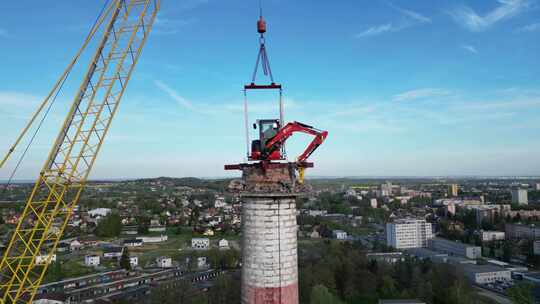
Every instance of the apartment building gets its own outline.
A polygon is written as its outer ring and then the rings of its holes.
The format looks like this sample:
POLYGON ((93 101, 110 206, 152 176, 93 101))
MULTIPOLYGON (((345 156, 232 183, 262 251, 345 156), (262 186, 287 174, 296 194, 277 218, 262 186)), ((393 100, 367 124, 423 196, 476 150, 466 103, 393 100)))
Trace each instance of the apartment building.
POLYGON ((393 248, 400 249, 427 247, 429 238, 430 240, 433 236, 432 231, 432 225, 424 219, 398 219, 386 224, 387 244, 393 248))

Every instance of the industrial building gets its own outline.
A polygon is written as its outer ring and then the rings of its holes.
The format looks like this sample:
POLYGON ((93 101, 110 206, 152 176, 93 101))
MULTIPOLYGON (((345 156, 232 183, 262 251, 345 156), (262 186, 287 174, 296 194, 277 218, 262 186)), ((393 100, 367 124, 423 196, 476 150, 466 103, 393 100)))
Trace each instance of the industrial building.
POLYGON ((375 253, 367 253, 366 256, 368 260, 373 261, 382 262, 390 264, 398 263, 396 262, 400 261, 404 261, 404 256, 402 252, 377 252, 375 253))
POLYGON ((505 230, 506 238, 511 239, 536 239, 540 237, 540 228, 533 224, 529 225, 521 224, 513 224, 505 223, 505 230))
POLYGON ((540 241, 534 241, 533 244, 533 253, 536 255, 540 255, 540 241))
POLYGON ((472 264, 476 264, 477 261, 466 258, 458 256, 450 256, 449 254, 432 250, 425 248, 414 248, 406 250, 406 252, 409 256, 413 256, 418 259, 423 260, 429 260, 435 263, 446 263, 455 265, 472 264))
POLYGON ((487 265, 467 265, 466 267, 462 267, 466 277, 476 284, 483 284, 492 283, 498 281, 511 281, 511 271, 497 266, 487 265))
POLYGON ((180 280, 187 280, 192 282, 207 281, 215 278, 223 272, 211 270, 190 274, 185 274, 178 268, 171 268, 169 269, 148 269, 143 272, 122 270, 124 269, 67 279, 62 281, 54 282, 40 286, 38 290, 38 298, 47 299, 46 295, 60 295, 66 299, 66 303, 91 303, 99 299, 104 300, 114 300, 118 299, 133 300, 143 299, 147 298, 150 292, 150 288, 155 284, 170 284, 180 280))
POLYGON ((386 224, 387 245, 397 249, 418 248, 423 247, 427 247, 429 238, 430 240, 433 236, 432 231, 432 225, 424 219, 399 219, 386 224))
POLYGON ((481 247, 477 246, 474 246, 456 241, 449 240, 441 238, 433 238, 428 241, 429 248, 435 251, 445 253, 451 255, 463 257, 470 259, 476 259, 481 258, 482 254, 481 247))
POLYGON ((505 238, 505 232, 503 231, 492 231, 482 230, 481 233, 481 238, 483 242, 493 241, 504 240, 505 238))

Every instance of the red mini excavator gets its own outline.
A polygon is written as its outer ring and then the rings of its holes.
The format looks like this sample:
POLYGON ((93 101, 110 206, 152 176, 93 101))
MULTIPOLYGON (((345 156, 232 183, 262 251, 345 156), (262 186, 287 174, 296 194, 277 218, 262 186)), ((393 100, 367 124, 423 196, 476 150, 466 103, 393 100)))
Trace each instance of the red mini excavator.
POLYGON ((259 129, 259 139, 253 140, 251 144, 251 153, 248 157, 250 161, 262 161, 263 165, 271 161, 285 160, 284 151, 284 145, 287 139, 296 132, 307 133, 315 137, 302 154, 296 158, 296 163, 299 173, 299 182, 303 184, 304 176, 304 172, 305 168, 312 165, 306 162, 308 157, 323 143, 329 132, 320 130, 308 125, 298 122, 291 122, 282 127, 280 125, 280 120, 276 119, 257 120, 253 127, 259 129))
POLYGON ((258 120, 256 124, 253 124, 254 128, 259 128, 259 139, 253 140, 251 147, 251 154, 248 159, 254 161, 260 160, 263 161, 284 160, 283 149, 286 140, 296 132, 306 133, 314 136, 313 140, 301 155, 297 157, 296 162, 299 163, 304 163, 311 154, 323 143, 327 136, 328 132, 319 130, 311 126, 298 122, 290 122, 281 128, 279 119, 270 119, 268 120, 258 120))

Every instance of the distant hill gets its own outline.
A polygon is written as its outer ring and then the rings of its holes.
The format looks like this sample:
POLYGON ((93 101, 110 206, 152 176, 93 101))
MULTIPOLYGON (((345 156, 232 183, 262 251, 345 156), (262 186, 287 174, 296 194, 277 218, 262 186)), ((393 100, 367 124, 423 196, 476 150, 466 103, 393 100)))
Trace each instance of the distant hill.
POLYGON ((229 178, 225 179, 203 179, 191 177, 178 178, 166 177, 159 177, 157 178, 150 178, 140 179, 134 180, 134 182, 143 183, 155 183, 157 182, 171 186, 180 187, 182 186, 196 188, 206 188, 218 191, 222 191, 226 189, 232 179, 229 178))

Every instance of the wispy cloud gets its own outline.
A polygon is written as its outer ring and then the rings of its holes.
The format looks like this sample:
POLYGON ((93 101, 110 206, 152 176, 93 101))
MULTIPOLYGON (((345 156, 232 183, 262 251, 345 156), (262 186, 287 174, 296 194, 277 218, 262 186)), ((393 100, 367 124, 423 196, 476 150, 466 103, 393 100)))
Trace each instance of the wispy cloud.
POLYGON ((3 108, 13 107, 18 108, 23 107, 25 108, 34 106, 41 100, 37 96, 25 93, 8 91, 0 91, 0 107, 3 108))
POLYGON ((398 102, 415 100, 420 99, 432 98, 437 97, 447 96, 451 94, 451 92, 447 90, 436 88, 422 88, 424 89, 419 89, 407 91, 393 96, 392 100, 398 102))
POLYGON ((355 38, 363 38, 372 36, 376 36, 381 34, 400 31, 417 24, 430 23, 432 22, 431 19, 417 12, 399 7, 391 3, 387 4, 392 8, 400 13, 406 17, 407 19, 396 22, 390 22, 378 25, 372 26, 359 33, 355 35, 355 38))
POLYGON ((449 12, 456 22, 460 25, 471 31, 477 32, 486 30, 497 23, 515 16, 527 10, 531 6, 529 0, 499 0, 499 6, 482 16, 480 15, 471 8, 467 6, 463 6, 455 9, 449 12))
MULTIPOLYGON (((274 113, 278 110, 278 106, 275 101, 263 100, 253 100, 249 102, 248 110, 252 115, 253 113, 260 114, 265 114, 274 113)), ((236 113, 244 113, 244 107, 243 102, 237 102, 235 103, 231 103, 220 106, 215 107, 216 111, 224 111, 236 113)), ((299 103, 293 99, 289 98, 285 98, 283 102, 286 109, 295 109, 299 107, 299 103)))
POLYGON ((430 23, 432 22, 431 18, 425 16, 417 12, 399 7, 391 3, 389 5, 394 9, 401 13, 402 14, 418 22, 423 23, 430 23))
POLYGON ((470 45, 461 45, 461 48, 465 50, 474 54, 478 54, 479 53, 477 49, 474 46, 470 45))
POLYGON ((185 0, 180 3, 178 3, 180 9, 186 10, 195 8, 202 5, 206 4, 210 1, 208 0, 185 0))
POLYGON ((355 35, 356 38, 361 38, 379 35, 385 33, 390 32, 394 32, 400 30, 400 29, 392 25, 392 23, 386 23, 388 24, 376 25, 378 26, 373 26, 355 35))
MULTIPOLYGON (((196 101, 192 101, 180 95, 177 90, 176 90, 160 80, 155 80, 154 83, 158 89, 159 89, 177 103, 179 106, 197 114, 210 115, 216 115, 218 116, 228 114, 241 114, 244 110, 243 101, 239 100, 233 103, 215 104, 211 104, 207 102, 196 101)), ((277 113, 278 109, 277 101, 261 100, 251 100, 248 109, 250 113, 262 114, 277 113)), ((293 109, 298 107, 298 102, 290 98, 284 98, 284 107, 288 109, 293 109)))
POLYGON ((540 29, 540 22, 536 22, 538 23, 533 23, 522 27, 518 29, 518 32, 532 32, 539 31, 540 29))
POLYGON ((180 105, 189 110, 195 110, 194 106, 193 105, 190 101, 185 98, 181 96, 173 89, 161 81, 159 80, 155 80, 154 83, 157 87, 178 103, 180 105))
POLYGON ((336 111, 332 113, 328 114, 328 116, 333 117, 355 116, 359 116, 375 112, 377 110, 377 106, 373 105, 360 106, 356 105, 346 104, 344 105, 338 106, 336 111))
POLYGON ((154 23, 153 34, 164 35, 177 34, 183 27, 197 22, 197 19, 193 18, 182 19, 162 18, 157 17, 154 23))
POLYGON ((458 108, 462 110, 479 110, 483 111, 488 110, 511 109, 518 109, 535 108, 540 106, 540 97, 532 98, 528 98, 512 99, 500 101, 482 102, 470 103, 456 104, 454 108, 458 108))

